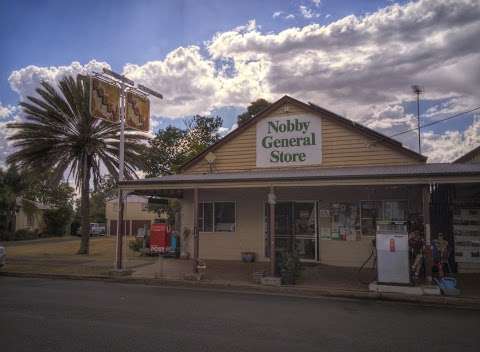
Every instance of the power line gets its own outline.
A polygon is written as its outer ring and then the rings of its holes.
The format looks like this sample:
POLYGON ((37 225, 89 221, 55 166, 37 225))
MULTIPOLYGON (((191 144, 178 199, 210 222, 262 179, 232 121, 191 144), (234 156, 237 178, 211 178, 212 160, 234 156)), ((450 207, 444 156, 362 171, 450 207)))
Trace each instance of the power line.
MULTIPOLYGON (((431 122, 424 125, 420 126, 420 128, 423 128, 431 126, 454 118, 466 114, 473 112, 480 109, 480 106, 478 106, 474 108, 466 111, 461 112, 443 119, 431 122)), ((389 136, 389 138, 391 138, 410 132, 419 129, 417 126, 416 128, 412 128, 395 134, 389 136)))

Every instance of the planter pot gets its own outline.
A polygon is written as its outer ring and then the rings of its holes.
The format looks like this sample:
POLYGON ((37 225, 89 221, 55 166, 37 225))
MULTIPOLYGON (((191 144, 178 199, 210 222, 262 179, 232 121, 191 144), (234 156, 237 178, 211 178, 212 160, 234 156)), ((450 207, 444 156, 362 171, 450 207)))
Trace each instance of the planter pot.
POLYGON ((281 273, 282 284, 285 285, 294 285, 295 283, 296 276, 294 272, 292 271, 290 271, 282 270, 281 273))
POLYGON ((246 263, 251 263, 255 261, 255 253, 253 252, 242 252, 241 255, 242 261, 246 263))

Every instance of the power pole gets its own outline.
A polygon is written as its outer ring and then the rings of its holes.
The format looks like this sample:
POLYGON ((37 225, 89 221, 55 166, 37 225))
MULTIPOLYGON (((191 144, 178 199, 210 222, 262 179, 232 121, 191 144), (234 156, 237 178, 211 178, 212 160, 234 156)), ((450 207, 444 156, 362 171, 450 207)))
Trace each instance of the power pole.
MULTIPOLYGON (((135 89, 135 82, 113 71, 103 68, 103 74, 108 76, 109 80, 113 81, 120 89, 120 131, 118 179, 118 183, 124 180, 125 158, 124 144, 125 142, 125 126, 127 106, 127 92, 132 91, 145 95, 145 94, 154 96, 163 100, 163 95, 143 85, 139 85, 135 89)), ((115 270, 120 271, 124 269, 123 252, 123 236, 125 236, 123 222, 124 224, 124 197, 123 192, 119 187, 118 196, 118 208, 117 233, 116 255, 115 266, 115 270)))
POLYGON ((420 95, 425 91, 418 85, 412 85, 412 89, 415 94, 416 94, 417 102, 417 116, 418 136, 418 151, 420 155, 421 153, 421 131, 420 112, 420 95))

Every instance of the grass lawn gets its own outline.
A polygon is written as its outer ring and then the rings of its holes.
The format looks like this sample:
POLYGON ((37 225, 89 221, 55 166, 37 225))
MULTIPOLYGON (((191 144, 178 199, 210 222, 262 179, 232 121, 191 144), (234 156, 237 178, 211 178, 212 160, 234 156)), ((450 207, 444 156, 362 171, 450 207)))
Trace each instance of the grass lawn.
MULTIPOLYGON (((116 237, 96 237, 90 239, 90 255, 76 255, 80 245, 80 238, 75 238, 60 240, 47 239, 23 243, 15 242, 4 242, 7 254, 7 263, 2 270, 4 271, 22 273, 45 273, 52 274, 85 275, 108 276, 113 267, 115 257, 116 237)), ((131 251, 128 247, 128 243, 134 239, 132 238, 127 239, 126 254, 126 265, 129 267, 148 264, 156 260, 152 257, 140 257, 140 253, 131 251)))
MULTIPOLYGON (((73 260, 77 259, 82 261, 86 259, 99 260, 109 260, 113 261, 115 257, 116 240, 115 237, 98 237, 90 239, 90 253, 88 256, 82 255, 76 255, 80 245, 80 238, 77 240, 56 242, 48 241, 41 241, 33 243, 18 245, 11 245, 10 247, 8 242, 5 243, 8 258, 23 257, 33 257, 52 258, 52 257, 64 259, 68 258, 73 260)), ((133 239, 127 239, 127 258, 139 257, 139 253, 131 251, 128 247, 128 242, 133 239)))

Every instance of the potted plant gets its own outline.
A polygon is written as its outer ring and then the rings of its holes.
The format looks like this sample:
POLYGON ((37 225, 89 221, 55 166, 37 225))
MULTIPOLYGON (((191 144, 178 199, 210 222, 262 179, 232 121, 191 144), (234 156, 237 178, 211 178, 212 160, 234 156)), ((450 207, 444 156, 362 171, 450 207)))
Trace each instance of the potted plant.
POLYGON ((288 252, 283 256, 282 261, 280 272, 282 281, 282 284, 287 285, 294 285, 296 282, 296 280, 300 275, 302 268, 300 260, 298 256, 295 252, 288 252))
POLYGON ((253 252, 241 252, 241 254, 242 262, 247 263, 253 263, 255 260, 255 253, 253 252))

